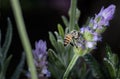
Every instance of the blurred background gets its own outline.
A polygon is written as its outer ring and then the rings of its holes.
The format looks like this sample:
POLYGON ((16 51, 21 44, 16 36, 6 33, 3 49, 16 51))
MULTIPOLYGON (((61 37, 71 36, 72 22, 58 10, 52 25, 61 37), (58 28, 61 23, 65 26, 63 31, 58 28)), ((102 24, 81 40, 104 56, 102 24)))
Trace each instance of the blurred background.
MULTIPOLYGON (((57 24, 60 23, 64 28, 65 26, 61 18, 62 15, 68 17, 68 12, 70 4, 70 0, 20 0, 21 5, 24 19, 28 35, 29 36, 32 47, 34 50, 34 45, 36 40, 37 41, 41 39, 47 41, 47 45, 49 49, 51 46, 49 39, 48 32, 51 31, 53 32, 57 30, 57 24)), ((118 54, 120 58, 119 52, 120 52, 120 12, 120 1, 118 0, 78 0, 77 5, 78 9, 81 11, 81 15, 79 19, 79 26, 82 27, 83 23, 84 25, 88 17, 94 17, 100 10, 102 6, 106 7, 112 4, 116 5, 116 11, 114 17, 110 22, 110 26, 108 28, 103 34, 103 41, 99 43, 98 42, 98 47, 93 54, 96 58, 97 59, 100 61, 102 56, 104 56, 104 48, 107 42, 107 44, 111 47, 113 52, 118 54)), ((9 0, 0 0, 0 27, 2 34, 2 44, 4 41, 4 39, 7 28, 7 17, 10 17, 11 20, 13 25, 13 36, 11 45, 8 55, 13 53, 13 57, 10 64, 9 69, 7 72, 7 79, 9 79, 9 77, 14 71, 14 69, 19 62, 19 60, 23 51, 23 50, 18 33, 16 27, 15 18, 14 20, 13 14, 9 0)), ((21 78, 25 77, 21 75, 21 78)), ((25 67, 26 69, 26 66, 25 67)))

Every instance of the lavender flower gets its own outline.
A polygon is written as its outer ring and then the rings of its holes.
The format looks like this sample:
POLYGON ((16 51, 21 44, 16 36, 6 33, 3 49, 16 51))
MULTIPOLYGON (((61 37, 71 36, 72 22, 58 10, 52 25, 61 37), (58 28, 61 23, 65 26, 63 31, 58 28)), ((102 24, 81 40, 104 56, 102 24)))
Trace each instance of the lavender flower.
POLYGON ((92 18, 89 23, 86 27, 83 27, 79 30, 81 31, 77 33, 79 33, 78 39, 75 39, 75 45, 73 49, 73 50, 75 53, 69 65, 68 66, 68 67, 64 74, 63 78, 66 79, 67 79, 67 77, 69 73, 75 64, 77 60, 80 56, 84 56, 86 54, 90 52, 94 49, 96 48, 97 41, 101 41, 101 33, 103 33, 106 28, 107 27, 104 27, 109 25, 109 22, 112 18, 115 11, 115 5, 110 5, 109 7, 105 9, 103 7, 100 12, 101 13, 97 13, 99 14, 94 17, 96 18, 92 18))
POLYGON ((83 37, 79 39, 81 40, 77 42, 79 43, 76 45, 80 45, 77 47, 81 47, 84 51, 87 47, 87 49, 93 49, 97 48, 95 47, 97 43, 97 41, 101 41, 101 37, 102 39, 101 34, 102 33, 103 33, 106 28, 107 27, 104 27, 109 25, 109 22, 112 18, 115 12, 115 5, 111 5, 106 8, 104 9, 103 7, 101 10, 95 17, 96 18, 91 18, 90 22, 89 22, 88 26, 84 27, 83 26, 80 30, 80 32, 82 36, 83 37), (82 42, 81 41, 82 38, 82 42), (83 48, 84 46, 84 50, 83 48))
MULTIPOLYGON (((45 41, 40 40, 37 42, 35 42, 35 50, 33 50, 33 52, 34 62, 37 70, 38 78, 43 77, 50 77, 50 73, 47 68, 47 62, 48 64, 47 59, 47 46, 45 41)), ((27 73, 27 75, 28 75, 28 74, 27 73)))
POLYGON ((116 5, 115 7, 115 5, 111 5, 105 9, 103 8, 105 7, 102 8, 98 15, 96 15, 95 20, 96 21, 98 21, 98 24, 101 25, 108 26, 109 25, 109 21, 112 19, 115 12, 116 5), (100 21, 99 19, 100 17, 100 21))
POLYGON ((86 44, 86 48, 90 48, 95 49, 96 42, 92 42, 86 41, 85 46, 86 44))
POLYGON ((34 59, 38 61, 42 61, 40 60, 44 57, 46 57, 47 53, 46 49, 47 50, 46 42, 45 42, 41 40, 37 41, 39 42, 35 42, 35 50, 33 50, 34 59))

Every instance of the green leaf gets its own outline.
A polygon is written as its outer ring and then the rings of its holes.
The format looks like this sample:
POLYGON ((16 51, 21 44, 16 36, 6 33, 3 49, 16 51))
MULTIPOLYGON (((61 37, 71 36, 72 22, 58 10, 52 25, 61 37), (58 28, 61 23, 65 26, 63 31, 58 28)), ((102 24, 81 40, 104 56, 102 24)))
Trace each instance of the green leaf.
POLYGON ((57 39, 56 40, 60 39, 60 37, 57 31, 54 31, 54 33, 57 39))
POLYGON ((58 57, 56 53, 51 49, 48 49, 48 55, 52 60, 53 62, 57 60, 55 59, 58 59, 58 57))
POLYGON ((52 74, 50 75, 55 79, 62 79, 62 76, 64 72, 62 68, 61 70, 58 66, 54 65, 52 64, 54 63, 49 63, 48 66, 48 68, 52 74))
POLYGON ((63 76, 63 79, 67 79, 68 76, 70 72, 76 63, 79 57, 79 55, 75 53, 67 68, 63 76))
POLYGON ((58 31, 60 35, 60 37, 61 35, 64 40, 64 32, 63 28, 59 23, 58 25, 58 31))
POLYGON ((4 67, 4 73, 6 73, 7 68, 9 64, 12 57, 12 55, 11 55, 5 60, 4 67))
POLYGON ((24 64, 25 64, 25 53, 23 51, 20 62, 17 67, 12 76, 11 79, 18 79, 20 75, 21 71, 22 72, 24 64))
POLYGON ((61 53, 61 51, 59 47, 59 42, 61 41, 62 43, 63 39, 62 41, 61 36, 59 36, 57 32, 54 32, 57 38, 57 41, 54 36, 50 31, 49 33, 49 38, 51 43, 55 49, 58 55, 62 54, 61 53))
POLYGON ((54 36, 50 31, 49 34, 49 39, 54 48, 57 49, 57 42, 54 36))
POLYGON ((112 53, 110 46, 107 45, 106 48, 107 55, 107 59, 111 61, 111 63, 115 66, 119 63, 119 59, 117 55, 117 54, 112 53))
POLYGON ((69 33, 69 29, 68 26, 65 30, 65 34, 68 34, 69 33))
POLYGON ((65 49, 64 45, 62 41, 58 41, 57 44, 58 42, 58 46, 60 54, 64 54, 65 50, 65 49))
POLYGON ((112 60, 112 52, 110 46, 107 45, 106 47, 107 57, 109 60, 112 60))
POLYGON ((10 45, 12 38, 12 25, 10 19, 8 17, 8 27, 6 35, 4 44, 3 44, 1 52, 2 52, 3 56, 3 62, 6 57, 6 55, 10 46, 10 45))
POLYGON ((77 7, 76 10, 76 14, 75 21, 77 25, 80 17, 80 11, 77 7))
POLYGON ((49 49, 48 52, 48 57, 49 55, 48 59, 49 63, 48 61, 48 68, 50 71, 52 76, 56 79, 61 79, 65 69, 65 66, 60 56, 57 55, 59 54, 57 54, 51 49, 49 49))
POLYGON ((63 65, 65 68, 65 65, 61 58, 59 57, 61 56, 59 56, 51 49, 48 50, 49 57, 50 57, 52 62, 54 62, 59 61, 60 63, 59 64, 63 65))
POLYGON ((86 73, 85 78, 82 79, 94 79, 92 75, 92 73, 90 69, 88 69, 86 73))
POLYGON ((10 55, 5 61, 3 64, 1 73, 0 74, 0 79, 4 79, 5 77, 5 76, 7 69, 8 66, 12 57, 12 55, 10 55))
POLYGON ((70 21, 69 24, 69 31, 75 30, 74 29, 75 26, 76 22, 75 24, 76 18, 76 9, 77 5, 76 7, 77 1, 78 0, 71 0, 71 2, 68 14, 69 14, 70 21))
POLYGON ((57 39, 57 43, 59 41, 63 42, 61 41, 65 40, 59 35, 57 31, 54 32, 54 33, 57 39))
POLYGON ((98 63, 91 54, 86 54, 84 57, 84 58, 86 62, 89 66, 92 71, 93 76, 99 79, 103 79, 103 74, 101 72, 100 67, 98 63))
POLYGON ((119 57, 117 56, 118 55, 113 53, 112 56, 112 60, 111 61, 115 67, 118 65, 119 61, 119 57))
POLYGON ((118 65, 116 76, 116 79, 120 79, 120 62, 118 65))
POLYGON ((80 29, 78 24, 75 24, 75 30, 80 31, 80 29))
POLYGON ((69 45, 65 47, 65 51, 63 55, 64 60, 66 60, 66 64, 68 65, 72 59, 73 55, 74 55, 73 48, 71 45, 69 45), (64 54, 65 54, 65 55, 64 56, 64 54))
POLYGON ((66 17, 64 16, 62 16, 62 19, 66 27, 70 26, 69 25, 69 23, 66 17))
POLYGON ((110 75, 111 79, 115 79, 116 75, 116 73, 114 65, 106 58, 104 58, 104 62, 105 66, 107 69, 110 75))
POLYGON ((81 72, 80 75, 81 79, 85 79, 86 72, 87 70, 86 69, 86 65, 87 64, 83 63, 80 71, 81 72))
POLYGON ((87 69, 86 64, 86 63, 82 61, 81 63, 81 58, 83 57, 79 58, 79 59, 76 63, 74 69, 73 67, 73 72, 71 73, 72 77, 72 79, 87 79, 85 77, 87 72, 86 67, 87 69), (76 74, 76 72, 77 72, 77 73, 76 74), (75 74, 74 75, 74 73, 75 73, 75 74))

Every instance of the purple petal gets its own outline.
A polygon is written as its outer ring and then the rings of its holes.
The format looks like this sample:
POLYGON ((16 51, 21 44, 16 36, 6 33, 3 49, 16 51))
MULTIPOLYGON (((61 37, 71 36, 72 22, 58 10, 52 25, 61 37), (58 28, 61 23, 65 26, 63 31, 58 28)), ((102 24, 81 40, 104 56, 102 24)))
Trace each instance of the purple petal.
POLYGON ((101 18, 101 19, 98 24, 99 25, 101 26, 102 25, 106 26, 109 25, 109 22, 112 18, 115 12, 116 5, 115 7, 115 5, 112 5, 108 6, 108 7, 104 9, 103 7, 97 16, 96 14, 95 20, 97 18, 101 18))
POLYGON ((104 10, 102 14, 105 19, 107 20, 111 20, 115 11, 116 6, 114 5, 110 5, 109 7, 104 10))
POLYGON ((86 47, 89 48, 94 48, 92 49, 96 48, 94 47, 96 44, 96 42, 86 42, 86 47))

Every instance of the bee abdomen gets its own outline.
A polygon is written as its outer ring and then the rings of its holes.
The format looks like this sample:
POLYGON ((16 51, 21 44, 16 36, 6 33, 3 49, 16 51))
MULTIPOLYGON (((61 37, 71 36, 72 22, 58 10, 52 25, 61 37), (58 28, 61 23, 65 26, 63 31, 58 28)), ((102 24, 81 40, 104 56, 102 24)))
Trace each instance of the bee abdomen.
POLYGON ((66 35, 66 36, 64 40, 64 46, 65 46, 70 43, 72 39, 72 35, 66 35))

